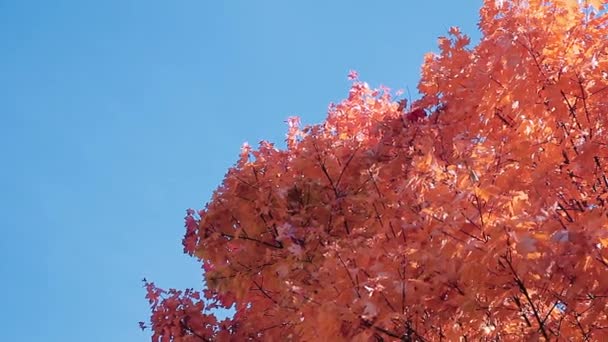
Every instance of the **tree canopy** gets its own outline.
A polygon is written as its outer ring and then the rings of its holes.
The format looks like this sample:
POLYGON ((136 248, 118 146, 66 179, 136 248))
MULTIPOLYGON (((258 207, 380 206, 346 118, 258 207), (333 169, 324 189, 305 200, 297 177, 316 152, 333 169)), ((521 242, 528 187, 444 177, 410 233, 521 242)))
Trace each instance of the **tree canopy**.
POLYGON ((147 282, 153 341, 297 340, 302 341, 434 341, 608 340, 608 16, 603 8, 606 1, 551 0, 485 0, 480 13, 481 42, 471 48, 469 38, 454 27, 439 42, 440 53, 426 55, 418 88, 423 97, 410 105, 398 100, 388 89, 373 89, 351 72, 352 86, 346 100, 330 106, 325 122, 302 128, 298 118, 289 118, 285 149, 263 141, 256 149, 244 144, 240 157, 204 209, 187 211, 184 251, 201 261, 206 285, 202 291, 163 290, 147 282), (235 307, 235 315, 219 322, 212 309, 235 307))

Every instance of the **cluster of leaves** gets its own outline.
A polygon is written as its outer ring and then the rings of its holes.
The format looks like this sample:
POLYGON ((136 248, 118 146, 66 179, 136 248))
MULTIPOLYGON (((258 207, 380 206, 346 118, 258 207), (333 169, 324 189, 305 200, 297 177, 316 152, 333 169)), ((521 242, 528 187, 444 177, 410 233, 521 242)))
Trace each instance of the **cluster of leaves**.
POLYGON ((482 41, 473 49, 468 48, 469 39, 456 28, 439 41, 440 53, 426 56, 419 88, 424 97, 409 112, 385 90, 373 90, 354 75, 348 99, 330 107, 327 119, 320 125, 301 127, 297 118, 290 118, 286 150, 262 141, 257 150, 245 145, 238 161, 203 211, 187 211, 184 250, 202 261, 206 278, 205 303, 196 291, 163 291, 147 282, 148 295, 153 311, 151 322, 155 341, 268 340, 338 340, 358 341, 381 340, 425 341, 555 339, 608 340, 608 99, 608 16, 601 11, 604 1, 551 0, 486 0, 481 11, 482 41), (209 309, 235 306, 235 316, 219 323, 209 309))

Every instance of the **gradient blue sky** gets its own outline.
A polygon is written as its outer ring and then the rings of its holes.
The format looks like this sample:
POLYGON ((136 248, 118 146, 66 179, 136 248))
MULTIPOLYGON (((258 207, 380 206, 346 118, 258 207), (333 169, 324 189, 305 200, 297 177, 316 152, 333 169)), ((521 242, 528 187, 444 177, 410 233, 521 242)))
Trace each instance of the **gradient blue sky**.
POLYGON ((361 78, 374 86, 415 89, 424 52, 436 49, 436 39, 455 24, 477 39, 477 11, 482 1, 254 1, 158 0, 54 1, 0 0, 0 221, 0 287, 3 303, 0 313, 0 340, 77 342, 88 341, 149 341, 149 334, 138 329, 137 322, 148 318, 149 312, 140 280, 145 277, 163 287, 201 287, 200 265, 182 253, 183 216, 187 207, 201 208, 238 155, 241 144, 266 139, 277 142, 284 140, 286 117, 299 114, 305 123, 321 122, 328 104, 346 97, 349 85, 346 76, 350 68, 358 70, 361 78))

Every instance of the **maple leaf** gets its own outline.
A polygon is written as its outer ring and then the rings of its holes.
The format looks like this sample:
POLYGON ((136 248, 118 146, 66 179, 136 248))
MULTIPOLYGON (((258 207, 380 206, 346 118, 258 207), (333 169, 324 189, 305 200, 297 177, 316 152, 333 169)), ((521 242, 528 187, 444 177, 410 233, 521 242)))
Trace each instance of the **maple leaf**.
POLYGON ((605 1, 606 0, 588 0, 589 4, 595 8, 596 10, 601 11, 604 9, 605 1))
POLYGON ((418 108, 406 114, 406 118, 410 121, 414 122, 424 118, 426 117, 426 113, 423 108, 418 108))
POLYGON ((150 325, 153 341, 190 342, 194 341, 295 340, 361 341, 374 340, 430 341, 439 340, 608 340, 608 222, 608 96, 608 55, 608 13, 601 10, 606 1, 485 0, 481 10, 479 25, 483 35, 477 46, 469 47, 470 39, 454 26, 439 42, 439 53, 425 56, 418 88, 423 97, 409 104, 404 100, 394 102, 388 88, 373 89, 350 70, 351 90, 342 102, 330 105, 326 119, 319 124, 301 128, 299 118, 288 118, 287 146, 283 149, 264 141, 256 149, 247 144, 204 210, 187 210, 185 220, 184 252, 196 257, 204 271, 203 299, 197 290, 163 290, 144 280, 151 311, 150 325), (234 316, 219 322, 211 310, 233 308, 234 316))

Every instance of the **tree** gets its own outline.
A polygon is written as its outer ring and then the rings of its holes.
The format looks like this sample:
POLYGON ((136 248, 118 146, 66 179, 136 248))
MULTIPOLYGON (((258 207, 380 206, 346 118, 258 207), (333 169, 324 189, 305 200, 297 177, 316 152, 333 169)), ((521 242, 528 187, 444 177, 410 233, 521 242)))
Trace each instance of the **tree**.
POLYGON ((608 39, 608 17, 602 8, 606 1, 542 0, 486 0, 480 12, 481 42, 469 49, 469 39, 454 27, 439 41, 440 53, 426 55, 418 90, 424 95, 408 111, 385 90, 374 90, 351 73, 352 87, 347 99, 331 107, 324 123, 301 128, 297 118, 290 118, 285 150, 263 141, 256 150, 247 145, 204 210, 187 212, 184 251, 200 260, 205 272, 206 290, 164 291, 146 282, 152 313, 153 341, 238 341, 251 340, 352 341, 595 340, 608 340, 608 39), (220 322, 210 311, 219 307, 235 307, 235 315, 220 322))

